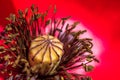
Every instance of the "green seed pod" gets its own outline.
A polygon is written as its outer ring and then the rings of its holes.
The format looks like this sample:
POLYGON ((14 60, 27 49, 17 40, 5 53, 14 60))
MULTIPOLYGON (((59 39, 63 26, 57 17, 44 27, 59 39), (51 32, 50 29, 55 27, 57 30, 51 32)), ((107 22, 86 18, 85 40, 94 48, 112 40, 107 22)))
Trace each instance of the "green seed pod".
MULTIPOLYGON (((29 62, 32 67, 36 67, 34 66, 39 65, 39 68, 37 67, 39 70, 38 70, 41 76, 42 75, 51 75, 55 73, 56 69, 56 68, 59 64, 61 60, 61 58, 64 52, 63 49, 63 44, 56 38, 52 36, 48 35, 43 35, 45 36, 40 36, 33 40, 31 43, 29 55, 29 62)), ((36 70, 35 68, 34 70, 36 70)))

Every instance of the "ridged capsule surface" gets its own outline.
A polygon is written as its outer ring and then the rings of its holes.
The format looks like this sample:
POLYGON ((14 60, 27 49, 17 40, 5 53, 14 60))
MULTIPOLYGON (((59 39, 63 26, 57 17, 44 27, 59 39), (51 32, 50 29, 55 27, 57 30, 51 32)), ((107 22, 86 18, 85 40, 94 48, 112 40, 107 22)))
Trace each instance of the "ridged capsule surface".
POLYGON ((54 74, 57 66, 58 66, 62 56, 64 53, 63 48, 63 44, 56 38, 52 36, 48 35, 42 35, 44 36, 40 36, 34 39, 31 43, 29 54, 29 61, 31 66, 33 67, 37 65, 39 65, 39 73, 42 75, 50 75, 54 74))

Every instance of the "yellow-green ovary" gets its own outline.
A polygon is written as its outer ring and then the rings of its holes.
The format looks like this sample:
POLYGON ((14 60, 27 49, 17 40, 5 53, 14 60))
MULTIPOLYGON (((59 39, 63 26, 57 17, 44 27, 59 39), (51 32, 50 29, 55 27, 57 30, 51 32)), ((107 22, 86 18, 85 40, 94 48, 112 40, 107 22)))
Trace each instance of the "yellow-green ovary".
POLYGON ((53 74, 60 61, 63 54, 64 53, 63 48, 63 44, 56 38, 52 36, 48 35, 43 35, 45 36, 40 36, 33 40, 31 43, 29 54, 29 60, 31 67, 32 67, 39 64, 40 66, 40 68, 39 73, 43 75, 49 75, 53 74))

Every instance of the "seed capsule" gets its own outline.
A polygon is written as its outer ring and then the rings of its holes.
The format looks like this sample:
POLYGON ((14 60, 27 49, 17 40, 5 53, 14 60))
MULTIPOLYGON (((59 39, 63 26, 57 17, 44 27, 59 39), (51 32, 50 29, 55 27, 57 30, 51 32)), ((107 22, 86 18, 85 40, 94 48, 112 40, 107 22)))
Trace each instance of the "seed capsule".
MULTIPOLYGON (((54 74, 57 66, 58 66, 62 56, 64 52, 63 49, 63 44, 56 38, 52 36, 48 35, 43 35, 45 36, 40 36, 33 40, 31 43, 29 54, 29 61, 31 66, 34 67, 37 65, 39 65, 39 67, 38 72, 42 75, 50 75, 54 74)), ((34 72, 37 70, 35 69, 32 71, 34 72)))

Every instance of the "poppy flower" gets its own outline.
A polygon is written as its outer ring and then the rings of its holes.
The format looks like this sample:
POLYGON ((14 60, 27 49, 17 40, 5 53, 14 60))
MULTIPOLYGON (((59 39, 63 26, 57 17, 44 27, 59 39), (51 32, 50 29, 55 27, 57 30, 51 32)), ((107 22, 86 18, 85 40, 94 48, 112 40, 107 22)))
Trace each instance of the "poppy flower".
POLYGON ((74 22, 72 25, 68 23, 67 22, 68 19, 72 17, 69 16, 64 18, 59 19, 55 18, 56 11, 56 7, 54 8, 52 17, 49 17, 48 15, 50 8, 44 12, 39 12, 37 7, 33 5, 32 5, 30 11, 28 8, 24 11, 18 10, 18 15, 12 14, 7 18, 6 18, 9 22, 6 26, 3 32, 1 32, 1 41, 2 39, 4 43, 5 44, 0 46, 0 56, 0 63, 4 65, 0 71, 0 73, 6 75, 6 79, 9 80, 14 80, 12 79, 19 80, 48 80, 91 80, 91 78, 90 77, 83 74, 80 74, 69 72, 69 70, 80 68, 84 69, 87 72, 92 70, 93 66, 89 64, 93 61, 99 62, 95 57, 91 49, 93 45, 92 43, 92 39, 88 38, 81 38, 80 35, 82 35, 87 30, 82 30, 74 31, 74 30, 80 22, 74 22))

